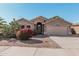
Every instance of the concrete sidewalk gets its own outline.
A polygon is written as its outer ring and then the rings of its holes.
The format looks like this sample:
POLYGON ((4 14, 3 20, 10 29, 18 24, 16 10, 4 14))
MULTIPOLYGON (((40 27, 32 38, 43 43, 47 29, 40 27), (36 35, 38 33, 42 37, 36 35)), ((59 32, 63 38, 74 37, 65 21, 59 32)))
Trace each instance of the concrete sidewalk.
POLYGON ((0 46, 0 56, 79 56, 79 49, 59 49, 45 48, 37 48, 27 47, 23 47, 9 46, 0 46))

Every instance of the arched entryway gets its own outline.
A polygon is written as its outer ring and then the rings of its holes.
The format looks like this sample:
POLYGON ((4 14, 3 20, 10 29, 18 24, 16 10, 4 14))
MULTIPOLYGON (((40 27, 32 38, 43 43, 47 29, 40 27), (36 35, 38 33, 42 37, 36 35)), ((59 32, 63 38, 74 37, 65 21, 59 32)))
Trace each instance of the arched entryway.
POLYGON ((36 30, 37 34, 44 34, 44 24, 40 23, 42 22, 37 22, 36 26, 36 30))

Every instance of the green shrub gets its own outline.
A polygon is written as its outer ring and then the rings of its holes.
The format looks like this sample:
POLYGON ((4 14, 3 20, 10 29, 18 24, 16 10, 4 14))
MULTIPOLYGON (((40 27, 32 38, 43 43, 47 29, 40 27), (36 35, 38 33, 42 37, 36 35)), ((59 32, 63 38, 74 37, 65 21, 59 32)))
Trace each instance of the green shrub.
POLYGON ((20 25, 17 23, 15 19, 13 19, 13 21, 8 24, 4 24, 3 28, 4 30, 3 29, 4 38, 16 38, 16 29, 19 29, 20 25))

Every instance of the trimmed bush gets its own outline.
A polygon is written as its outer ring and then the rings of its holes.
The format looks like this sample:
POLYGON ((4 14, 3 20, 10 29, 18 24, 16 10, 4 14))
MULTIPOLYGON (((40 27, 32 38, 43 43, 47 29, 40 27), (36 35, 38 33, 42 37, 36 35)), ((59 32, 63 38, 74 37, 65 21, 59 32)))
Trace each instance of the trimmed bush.
POLYGON ((32 30, 21 30, 16 33, 17 39, 23 40, 27 40, 32 37, 32 30))
POLYGON ((21 31, 19 37, 20 40, 28 40, 31 36, 29 32, 25 32, 21 31))

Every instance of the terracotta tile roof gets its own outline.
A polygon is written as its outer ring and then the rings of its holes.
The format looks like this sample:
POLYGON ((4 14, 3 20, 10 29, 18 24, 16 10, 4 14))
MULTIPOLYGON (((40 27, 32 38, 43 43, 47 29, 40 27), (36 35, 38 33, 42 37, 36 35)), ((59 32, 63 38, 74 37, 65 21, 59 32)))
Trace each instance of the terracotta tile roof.
POLYGON ((28 22, 32 24, 34 24, 33 21, 40 20, 40 19, 45 21, 45 24, 52 22, 58 22, 65 23, 67 25, 71 25, 73 24, 69 22, 58 16, 55 16, 49 19, 46 19, 48 18, 41 16, 39 16, 35 18, 30 21, 24 18, 22 18, 16 21, 24 21, 28 22))
POLYGON ((17 22, 22 21, 27 22, 33 24, 33 23, 28 20, 24 18, 20 18, 22 19, 18 19, 17 22))
POLYGON ((73 24, 67 21, 62 18, 50 18, 46 23, 54 22, 59 21, 62 23, 65 23, 71 25, 73 24))
POLYGON ((45 21, 48 20, 47 18, 42 16, 37 16, 39 17, 36 17, 30 21, 36 21, 37 19, 41 19, 45 21))

